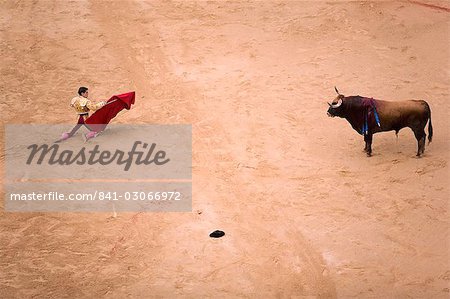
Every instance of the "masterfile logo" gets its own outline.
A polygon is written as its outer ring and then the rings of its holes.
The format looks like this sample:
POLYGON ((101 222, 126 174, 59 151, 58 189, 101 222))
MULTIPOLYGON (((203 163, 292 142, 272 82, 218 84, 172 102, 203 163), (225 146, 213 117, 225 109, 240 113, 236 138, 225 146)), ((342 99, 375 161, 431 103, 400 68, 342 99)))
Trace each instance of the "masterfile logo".
POLYGON ((111 203, 116 211, 187 211, 191 209, 192 183, 192 131, 190 125, 111 125, 97 137, 86 142, 82 139, 82 133, 60 143, 55 143, 61 133, 68 129, 66 125, 5 125, 5 185, 7 193, 6 209, 10 211, 106 211, 111 210, 111 203))
POLYGON ((128 171, 132 164, 141 165, 148 165, 153 164, 157 166, 165 164, 171 160, 166 157, 166 152, 162 150, 155 150, 157 146, 156 143, 150 144, 140 141, 135 141, 130 151, 126 152, 119 150, 112 152, 109 150, 100 151, 100 146, 96 144, 92 150, 86 150, 86 147, 82 147, 78 152, 71 150, 67 150, 59 151, 60 147, 57 143, 50 146, 46 144, 39 145, 33 144, 27 147, 30 151, 26 164, 31 165, 33 162, 38 165, 45 163, 52 165, 58 164, 61 165, 70 165, 74 164, 81 165, 87 164, 92 165, 98 164, 103 165, 114 163, 118 165, 124 165, 124 171, 128 171), (138 150, 140 146, 143 150, 138 150))

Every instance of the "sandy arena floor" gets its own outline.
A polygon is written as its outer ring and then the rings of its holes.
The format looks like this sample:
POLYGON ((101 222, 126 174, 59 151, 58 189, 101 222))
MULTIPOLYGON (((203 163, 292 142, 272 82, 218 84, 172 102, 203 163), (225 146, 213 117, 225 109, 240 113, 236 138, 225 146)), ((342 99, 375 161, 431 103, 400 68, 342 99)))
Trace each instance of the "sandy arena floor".
POLYGON ((416 1, 365 2, 329 1, 214 1, 180 2, 175 1, 5 0, 0 3, 1 98, 1 123, 66 123, 69 128, 76 117, 67 105, 79 86, 88 86, 94 100, 135 89, 137 96, 135 108, 115 118, 114 123, 193 124, 193 213, 120 213, 116 219, 108 213, 10 213, 0 210, 0 298, 231 298, 450 298, 449 191, 450 120, 449 76, 450 4, 446 1, 427 1, 428 6, 416 1), (422 99, 430 102, 435 135, 423 158, 415 159, 416 143, 411 130, 402 130, 397 141, 393 132, 374 135, 373 157, 365 158, 363 140, 345 120, 326 117, 327 102, 335 96, 334 85, 345 95, 361 95, 385 100, 422 99), (224 229, 226 237, 214 240, 207 236, 212 229, 224 229))

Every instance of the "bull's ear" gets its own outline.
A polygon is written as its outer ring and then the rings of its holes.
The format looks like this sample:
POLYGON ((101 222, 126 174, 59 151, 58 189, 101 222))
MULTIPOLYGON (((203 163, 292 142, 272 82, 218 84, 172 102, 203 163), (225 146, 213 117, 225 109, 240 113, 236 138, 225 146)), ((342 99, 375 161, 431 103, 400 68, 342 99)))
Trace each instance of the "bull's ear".
POLYGON ((332 105, 332 103, 331 105, 328 101, 327 103, 331 108, 332 105))
POLYGON ((336 85, 334 88, 337 94, 340 95, 339 91, 337 90, 336 85))

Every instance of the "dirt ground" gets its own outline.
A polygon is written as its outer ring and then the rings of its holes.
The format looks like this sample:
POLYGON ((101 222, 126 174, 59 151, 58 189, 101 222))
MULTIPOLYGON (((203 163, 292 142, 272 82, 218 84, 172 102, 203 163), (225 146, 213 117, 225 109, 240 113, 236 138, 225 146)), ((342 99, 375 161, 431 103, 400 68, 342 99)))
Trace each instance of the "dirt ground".
POLYGON ((67 105, 79 86, 89 86, 93 99, 105 99, 114 94, 135 90, 137 95, 135 108, 115 118, 114 123, 193 124, 193 213, 120 213, 116 219, 109 213, 18 213, 0 212, 0 298, 159 298, 163 297, 210 298, 246 297, 253 298, 450 298, 449 191, 450 116, 449 73, 450 5, 445 1, 423 3, 415 1, 378 2, 316 1, 200 1, 196 2, 146 1, 43 0, 0 1, 1 94, 1 123, 66 123, 69 128, 76 117, 67 105), (424 99, 430 104, 435 135, 422 158, 415 158, 416 142, 409 128, 401 131, 397 140, 393 132, 374 135, 374 156, 368 159, 362 151, 364 141, 345 120, 326 117, 327 103, 335 96, 334 85, 345 95, 361 95, 385 100, 424 99), (222 239, 210 239, 207 234, 217 228, 227 232, 222 239))

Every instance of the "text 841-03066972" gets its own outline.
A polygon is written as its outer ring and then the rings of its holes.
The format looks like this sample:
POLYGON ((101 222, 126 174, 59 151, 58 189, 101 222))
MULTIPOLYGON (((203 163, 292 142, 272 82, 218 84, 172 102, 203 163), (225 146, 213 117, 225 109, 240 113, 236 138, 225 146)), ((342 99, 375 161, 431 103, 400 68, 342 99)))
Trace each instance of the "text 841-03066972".
POLYGON ((126 192, 121 193, 115 192, 99 192, 99 200, 143 200, 141 201, 147 200, 151 201, 153 200, 157 201, 174 200, 178 201, 182 199, 182 195, 181 192, 173 191, 142 192, 136 191, 126 192))

